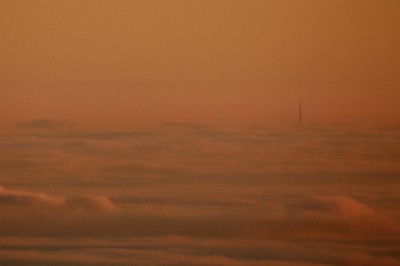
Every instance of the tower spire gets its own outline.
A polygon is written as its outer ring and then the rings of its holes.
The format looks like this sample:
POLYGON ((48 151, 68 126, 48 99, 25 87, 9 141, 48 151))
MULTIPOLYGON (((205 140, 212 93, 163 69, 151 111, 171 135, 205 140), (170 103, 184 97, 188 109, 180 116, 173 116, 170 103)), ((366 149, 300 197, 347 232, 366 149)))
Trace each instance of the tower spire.
POLYGON ((299 124, 301 127, 302 123, 302 99, 300 96, 299 107, 299 124))

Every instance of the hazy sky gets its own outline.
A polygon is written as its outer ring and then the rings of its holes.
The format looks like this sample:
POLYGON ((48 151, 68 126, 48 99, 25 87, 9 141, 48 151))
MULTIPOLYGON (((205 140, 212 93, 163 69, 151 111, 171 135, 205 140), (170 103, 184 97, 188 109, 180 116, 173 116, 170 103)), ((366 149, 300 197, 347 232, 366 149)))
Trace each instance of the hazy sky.
POLYGON ((76 121, 82 124, 102 125, 151 124, 167 121, 213 123, 237 123, 296 122, 299 97, 303 96, 305 120, 315 122, 323 121, 350 122, 400 122, 400 36, 398 26, 400 22, 400 2, 396 0, 365 1, 321 1, 317 0, 297 1, 268 0, 236 1, 232 0, 188 1, 122 1, 63 1, 36 1, 0 0, 0 7, 0 119, 7 123, 38 118, 46 118, 76 121))

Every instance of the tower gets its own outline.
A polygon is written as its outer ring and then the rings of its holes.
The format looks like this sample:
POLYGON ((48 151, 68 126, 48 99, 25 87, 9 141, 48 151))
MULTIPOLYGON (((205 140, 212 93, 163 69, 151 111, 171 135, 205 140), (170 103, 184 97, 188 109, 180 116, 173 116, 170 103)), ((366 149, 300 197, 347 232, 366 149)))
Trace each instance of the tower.
POLYGON ((300 98, 299 105, 299 124, 301 127, 302 123, 302 98, 300 98))

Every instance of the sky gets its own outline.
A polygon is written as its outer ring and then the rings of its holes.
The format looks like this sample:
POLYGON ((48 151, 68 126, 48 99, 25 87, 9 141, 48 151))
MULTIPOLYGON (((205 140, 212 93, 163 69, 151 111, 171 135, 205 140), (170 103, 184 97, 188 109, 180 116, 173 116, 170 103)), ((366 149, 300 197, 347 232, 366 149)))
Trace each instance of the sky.
POLYGON ((0 71, 0 119, 7 124, 34 119, 59 119, 91 126, 155 125, 165 122, 185 122, 242 125, 266 123, 296 123, 299 98, 303 98, 305 119, 311 122, 341 122, 345 123, 384 122, 398 123, 400 119, 400 108, 397 102, 400 97, 400 36, 396 26, 400 24, 400 3, 396 0, 372 1, 356 0, 344 1, 218 0, 187 1, 181 0, 162 1, 158 0, 110 1, 56 1, 40 0, 36 1, 2 0, 0 4, 0 56, 2 60, 0 71))
POLYGON ((96 1, 82 0, 0 0, 0 266, 107 266, 111 265, 176 266, 400 266, 400 89, 400 33, 400 1, 247 0, 141 0, 96 1), (300 98, 302 103, 303 124, 298 123, 300 98))

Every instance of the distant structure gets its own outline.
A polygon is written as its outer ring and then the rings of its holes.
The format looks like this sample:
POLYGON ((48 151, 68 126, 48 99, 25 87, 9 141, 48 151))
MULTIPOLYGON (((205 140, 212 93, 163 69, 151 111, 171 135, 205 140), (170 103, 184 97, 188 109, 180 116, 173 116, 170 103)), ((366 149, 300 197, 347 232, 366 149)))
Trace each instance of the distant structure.
POLYGON ((302 98, 300 98, 299 105, 299 126, 303 125, 302 124, 302 98))

